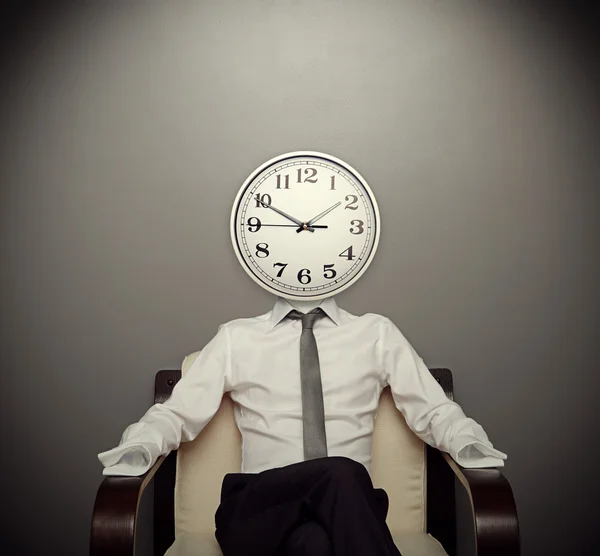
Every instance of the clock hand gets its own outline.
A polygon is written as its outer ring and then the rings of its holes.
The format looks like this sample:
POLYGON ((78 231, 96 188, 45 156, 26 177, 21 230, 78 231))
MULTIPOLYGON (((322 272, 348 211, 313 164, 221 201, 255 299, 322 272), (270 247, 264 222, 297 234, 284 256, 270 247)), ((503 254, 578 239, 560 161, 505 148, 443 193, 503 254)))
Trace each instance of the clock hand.
POLYGON ((280 214, 289 220, 297 224, 301 229, 306 229, 309 231, 314 233, 314 229, 310 227, 307 227, 306 223, 302 222, 288 214, 270 204, 263 203, 261 202, 262 205, 271 209, 280 214))
MULTIPOLYGON (((313 223, 320 219, 336 208, 340 205, 341 205, 341 201, 340 201, 321 213, 309 220, 305 225, 311 227, 313 223)), ((296 230, 298 234, 300 232, 304 229, 303 226, 296 230)))
POLYGON ((310 225, 317 221, 336 208, 340 205, 341 205, 341 201, 340 201, 318 215, 314 217, 307 222, 308 225, 310 225))
MULTIPOLYGON (((294 224, 262 224, 261 222, 261 227, 267 226, 270 227, 292 227, 296 228, 297 226, 294 224)), ((311 226, 311 228, 318 228, 325 229, 329 227, 326 225, 313 225, 315 226, 311 226)))

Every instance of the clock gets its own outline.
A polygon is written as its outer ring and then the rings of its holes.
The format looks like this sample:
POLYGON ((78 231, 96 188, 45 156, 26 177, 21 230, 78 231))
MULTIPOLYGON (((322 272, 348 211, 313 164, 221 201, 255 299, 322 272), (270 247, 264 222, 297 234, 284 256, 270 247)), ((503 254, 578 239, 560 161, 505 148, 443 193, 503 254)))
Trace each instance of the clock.
POLYGON ((240 264, 254 281, 272 294, 291 299, 318 300, 340 293, 358 280, 372 261, 378 245, 381 228, 378 208, 374 195, 363 177, 347 163, 330 155, 309 151, 285 153, 267 161, 251 173, 240 188, 233 205, 230 224, 233 247, 240 264))

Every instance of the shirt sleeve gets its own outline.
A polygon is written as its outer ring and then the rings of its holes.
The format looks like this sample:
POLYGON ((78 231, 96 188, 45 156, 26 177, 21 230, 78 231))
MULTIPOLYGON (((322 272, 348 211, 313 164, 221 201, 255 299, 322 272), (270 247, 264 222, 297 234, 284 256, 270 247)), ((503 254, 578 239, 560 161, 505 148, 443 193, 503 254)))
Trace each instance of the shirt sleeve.
POLYGON ((132 424, 126 428, 117 447, 97 455, 104 468, 103 475, 116 475, 139 476, 149 470, 160 456, 165 455, 178 448, 181 442, 193 440, 213 417, 220 406, 223 394, 230 389, 230 340, 229 331, 226 325, 222 325, 216 335, 205 347, 175 386, 171 396, 163 403, 157 403, 150 408, 137 423, 132 424))
POLYGON ((424 442, 440 450, 448 453, 460 465, 467 468, 503 467, 507 455, 494 448, 483 428, 472 419, 467 417, 458 404, 450 400, 411 345, 398 329, 389 319, 384 319, 380 341, 380 351, 386 383, 390 385, 395 405, 403 415, 410 429, 424 442))

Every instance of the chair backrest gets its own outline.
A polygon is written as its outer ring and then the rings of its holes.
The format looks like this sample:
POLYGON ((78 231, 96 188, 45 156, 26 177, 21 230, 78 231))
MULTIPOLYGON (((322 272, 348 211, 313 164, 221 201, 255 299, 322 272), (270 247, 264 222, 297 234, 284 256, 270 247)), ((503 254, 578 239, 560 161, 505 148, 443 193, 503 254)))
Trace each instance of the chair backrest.
MULTIPOLYGON (((216 415, 198 437, 192 442, 183 443, 178 449, 175 491, 175 536, 190 533, 214 540, 214 515, 219 503, 221 482, 225 474, 240 471, 241 461, 241 437, 234 420, 232 399, 226 394, 216 415)), ((373 436, 372 477, 375 486, 385 488, 390 498, 390 508, 387 521, 393 536, 402 532, 424 532, 426 525, 426 465, 425 446, 409 429, 401 414, 395 407, 390 391, 387 387, 381 395, 373 436)), ((187 356, 182 365, 182 375, 186 372, 199 353, 187 356)))

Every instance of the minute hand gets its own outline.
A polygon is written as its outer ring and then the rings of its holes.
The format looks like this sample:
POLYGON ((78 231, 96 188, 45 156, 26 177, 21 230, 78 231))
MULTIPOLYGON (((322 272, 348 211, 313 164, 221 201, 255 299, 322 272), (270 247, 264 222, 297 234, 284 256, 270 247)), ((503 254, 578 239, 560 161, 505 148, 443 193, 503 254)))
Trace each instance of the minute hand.
MULTIPOLYGON (((321 213, 309 220, 305 225, 310 226, 336 208, 340 205, 341 205, 341 201, 340 201, 321 213)), ((297 232, 298 233, 303 230, 300 228, 296 230, 297 232)))
MULTIPOLYGON (((279 209, 270 204, 262 203, 262 205, 267 207, 273 210, 299 226, 302 231, 304 229, 305 223, 304 223, 290 215, 279 209)), ((307 230, 314 233, 314 228, 308 227, 307 226, 307 230)))

